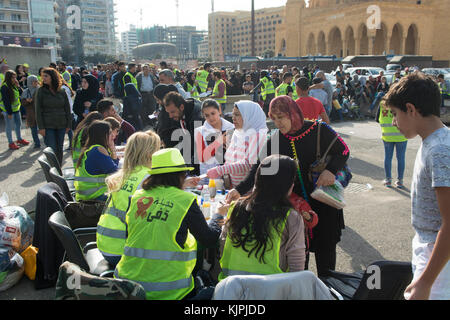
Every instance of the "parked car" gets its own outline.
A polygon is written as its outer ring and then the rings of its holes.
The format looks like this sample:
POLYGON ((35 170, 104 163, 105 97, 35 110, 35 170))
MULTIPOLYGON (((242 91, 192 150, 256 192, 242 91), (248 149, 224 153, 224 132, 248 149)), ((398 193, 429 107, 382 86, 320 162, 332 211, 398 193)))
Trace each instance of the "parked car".
POLYGON ((336 77, 329 73, 325 73, 325 75, 327 79, 331 84, 333 87, 334 90, 336 87, 336 77))
POLYGON ((447 69, 443 68, 425 68, 421 70, 423 73, 437 77, 439 74, 443 74, 445 79, 448 80, 450 80, 450 73, 447 69))
POLYGON ((401 69, 402 71, 402 65, 398 64, 388 64, 385 69, 387 73, 396 73, 394 72, 398 69, 401 69))
POLYGON ((383 68, 373 67, 356 67, 352 68, 348 68, 346 71, 352 78, 356 73, 360 78, 362 77, 366 79, 366 80, 370 77, 368 76, 378 77, 382 70, 385 74, 386 72, 383 68))

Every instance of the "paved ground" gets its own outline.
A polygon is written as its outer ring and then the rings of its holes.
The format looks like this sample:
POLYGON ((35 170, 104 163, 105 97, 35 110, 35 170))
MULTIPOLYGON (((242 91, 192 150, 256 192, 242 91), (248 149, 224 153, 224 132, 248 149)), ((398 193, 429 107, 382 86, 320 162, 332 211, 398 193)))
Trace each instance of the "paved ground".
MULTIPOLYGON (((347 122, 333 124, 334 129, 339 132, 349 146, 351 153, 349 164, 353 172, 354 177, 351 185, 347 188, 345 216, 346 228, 338 248, 337 261, 337 271, 350 272, 362 270, 370 263, 379 260, 388 260, 409 261, 411 256, 411 243, 413 232, 410 222, 410 199, 409 192, 396 189, 388 189, 382 186, 384 175, 383 163, 384 159, 384 150, 380 135, 379 125, 375 121, 347 122)), ((4 131, 4 123, 1 119, 0 130, 0 193, 7 192, 10 199, 10 204, 22 206, 28 211, 34 210, 36 193, 39 187, 45 184, 45 179, 37 160, 43 150, 34 150, 32 146, 25 147, 13 152, 7 150, 7 143, 4 131)), ((24 277, 16 286, 5 292, 0 292, 0 300, 22 299, 33 300, 44 300, 53 299, 55 290, 51 289, 36 291, 31 281, 24 277)), ((405 185, 410 186, 415 156, 421 141, 417 138, 409 142, 406 157, 405 185)), ((24 138, 31 140, 30 130, 23 128, 24 138)), ((65 165, 70 166, 69 152, 65 153, 65 165)), ((393 176, 396 177, 396 161, 394 157, 393 166, 393 176)), ((313 256, 311 262, 311 269, 315 271, 313 256)))

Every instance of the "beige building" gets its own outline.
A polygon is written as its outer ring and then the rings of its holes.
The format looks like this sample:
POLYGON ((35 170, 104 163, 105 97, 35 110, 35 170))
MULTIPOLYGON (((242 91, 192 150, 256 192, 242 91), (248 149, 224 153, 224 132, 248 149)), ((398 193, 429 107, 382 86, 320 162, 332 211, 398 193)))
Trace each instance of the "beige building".
MULTIPOLYGON (((209 52, 213 60, 223 60, 226 55, 233 55, 246 56, 251 55, 251 11, 235 11, 233 12, 217 12, 209 15, 209 52)), ((285 7, 278 7, 274 8, 268 8, 255 10, 255 55, 262 56, 267 49, 275 53, 276 33, 283 21, 285 7)))
POLYGON ((31 34, 31 27, 30 6, 29 0, 4 0, 0 2, 0 36, 6 36, 29 37, 31 34))
POLYGON ((434 60, 450 61, 450 26, 448 22, 450 11, 450 0, 380 0, 376 1, 360 0, 310 0, 307 7, 304 0, 288 0, 285 7, 284 22, 276 34, 276 53, 285 56, 326 55, 335 55, 339 57, 344 57, 350 55, 379 55, 384 54, 409 55, 432 55, 434 60))

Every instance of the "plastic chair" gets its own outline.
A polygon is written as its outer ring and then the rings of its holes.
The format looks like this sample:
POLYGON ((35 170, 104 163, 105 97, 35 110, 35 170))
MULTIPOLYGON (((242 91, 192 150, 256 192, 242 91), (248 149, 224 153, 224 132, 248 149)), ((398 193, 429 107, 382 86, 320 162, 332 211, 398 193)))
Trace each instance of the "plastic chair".
POLYGON ((47 182, 54 182, 51 177, 49 171, 50 173, 51 166, 48 162, 46 157, 45 155, 41 155, 37 160, 41 166, 41 168, 42 168, 47 182))
POLYGON ((73 185, 73 181, 71 186, 70 187, 68 181, 63 178, 59 173, 57 169, 58 168, 52 167, 49 172, 50 175, 54 183, 56 183, 61 189, 66 197, 66 198, 68 202, 74 201, 73 193, 75 192, 75 188, 73 185))
POLYGON ((77 237, 70 227, 70 226, 63 212, 57 210, 49 219, 49 224, 62 244, 66 252, 64 261, 66 260, 79 266, 81 269, 86 270, 93 274, 102 276, 106 274, 112 274, 111 268, 100 252, 96 247, 96 243, 88 243, 83 250, 77 237))
POLYGON ((404 300, 403 293, 407 286, 411 283, 413 276, 411 262, 383 261, 378 261, 370 264, 366 271, 350 274, 333 271, 329 271, 328 275, 320 278, 327 286, 333 288, 341 294, 345 300, 404 300))
POLYGON ((47 159, 47 161, 51 166, 56 168, 60 176, 67 180, 74 180, 75 170, 74 168, 67 168, 63 169, 60 164, 54 151, 51 147, 48 147, 43 150, 43 152, 47 159))

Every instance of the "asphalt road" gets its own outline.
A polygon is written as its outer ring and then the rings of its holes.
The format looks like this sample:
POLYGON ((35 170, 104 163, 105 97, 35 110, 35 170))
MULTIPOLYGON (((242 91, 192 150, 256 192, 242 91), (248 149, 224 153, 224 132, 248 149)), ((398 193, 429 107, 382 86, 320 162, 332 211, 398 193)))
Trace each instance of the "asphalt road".
MULTIPOLYGON (((411 261, 411 242, 414 234, 410 220, 410 190, 388 189, 381 184, 384 178, 384 150, 379 125, 373 121, 336 123, 332 125, 348 145, 351 153, 349 164, 353 174, 353 179, 346 191, 347 206, 344 210, 346 227, 337 251, 337 270, 343 272, 351 272, 363 270, 372 262, 382 260, 411 261)), ((4 129, 4 120, 0 122, 0 193, 7 192, 11 205, 23 206, 28 212, 35 209, 35 201, 37 189, 46 183, 44 175, 37 161, 43 150, 34 150, 32 144, 17 151, 9 151, 4 129)), ((18 284, 5 292, 0 292, 0 300, 46 300, 54 298, 54 289, 35 290, 32 282, 25 275, 18 284)), ((421 140, 417 138, 408 142, 406 160, 405 185, 410 186, 415 157, 421 140)), ((27 140, 32 141, 30 130, 23 127, 22 133, 27 140)), ((70 152, 65 152, 65 166, 71 166, 70 152)), ((393 177, 396 178, 397 164, 394 156, 393 165, 393 177)), ((315 272, 314 258, 312 254, 310 269, 315 272)))

